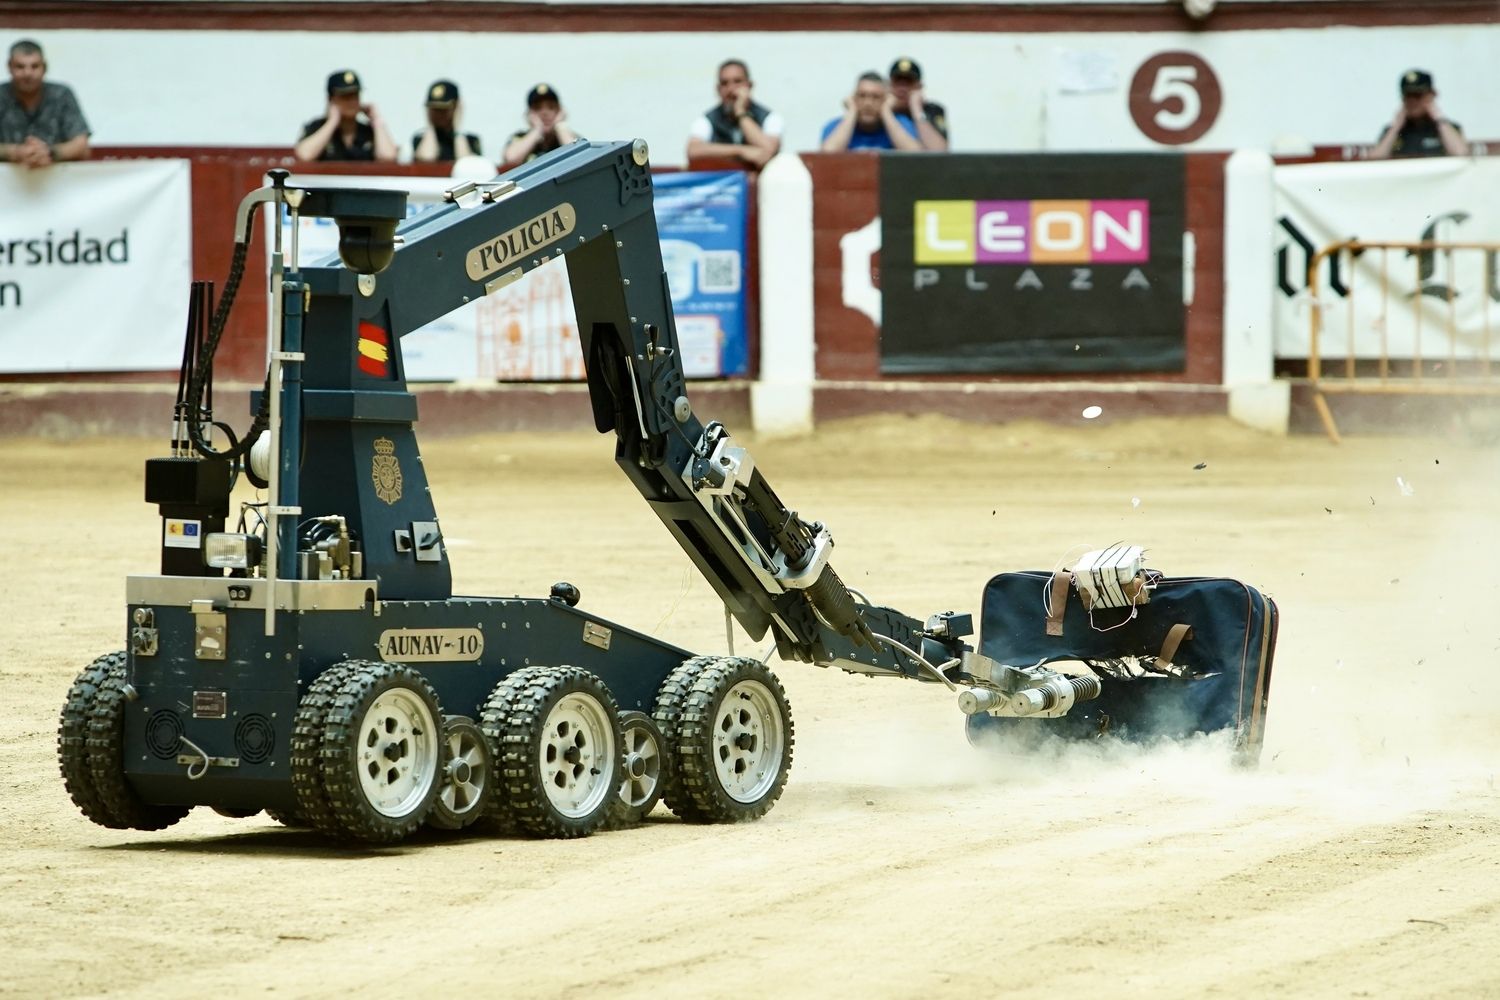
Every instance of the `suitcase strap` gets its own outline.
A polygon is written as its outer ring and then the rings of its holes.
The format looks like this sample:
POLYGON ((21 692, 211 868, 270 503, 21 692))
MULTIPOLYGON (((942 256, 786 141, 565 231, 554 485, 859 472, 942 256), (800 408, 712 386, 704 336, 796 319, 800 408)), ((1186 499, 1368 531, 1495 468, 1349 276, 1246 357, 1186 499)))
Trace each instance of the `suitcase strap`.
POLYGON ((1059 571, 1052 576, 1049 582, 1047 601, 1046 634, 1050 636, 1060 636, 1064 634, 1063 623, 1067 600, 1072 581, 1071 574, 1065 571, 1059 571))
POLYGON ((1182 676, 1187 670, 1174 665, 1173 660, 1184 640, 1192 638, 1192 626, 1184 623, 1178 623, 1171 626, 1164 640, 1160 652, 1154 662, 1154 668, 1159 672, 1175 676, 1182 676))

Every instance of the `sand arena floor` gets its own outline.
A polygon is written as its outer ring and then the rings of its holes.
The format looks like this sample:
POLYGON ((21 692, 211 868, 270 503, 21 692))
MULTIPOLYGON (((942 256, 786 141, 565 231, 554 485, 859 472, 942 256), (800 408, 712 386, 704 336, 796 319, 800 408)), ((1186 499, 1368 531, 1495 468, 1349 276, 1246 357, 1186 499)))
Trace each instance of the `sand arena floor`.
MULTIPOLYGON (((1270 439, 1215 420, 1107 424, 1068 429, 884 419, 829 426, 810 439, 753 444, 758 463, 789 505, 832 526, 839 572, 874 599, 916 614, 976 607, 989 574, 1050 566, 1075 542, 1137 541, 1165 573, 1237 575, 1270 591, 1284 611, 1262 767, 1238 772, 1203 742, 1140 752, 1089 744, 1043 758, 977 756, 966 744, 953 698, 940 688, 779 664, 797 723, 796 760, 784 798, 763 822, 734 827, 684 826, 663 809, 642 828, 571 842, 427 835, 393 849, 342 848, 260 817, 232 821, 202 809, 163 833, 114 832, 88 824, 67 800, 55 761, 56 716, 73 675, 94 656, 123 646, 124 576, 155 567, 156 514, 142 502, 141 463, 160 442, 0 440, 0 604, 0 833, 6 845, 0 871, 0 994, 32 997, 269 995, 686 996, 1463 996, 1500 995, 1500 577, 1499 454, 1452 432, 1418 438, 1270 439)), ((590 610, 704 652, 724 651, 723 620, 712 594, 611 461, 612 439, 567 433, 433 440, 424 449, 460 592, 542 594, 560 578, 577 583, 590 610)))

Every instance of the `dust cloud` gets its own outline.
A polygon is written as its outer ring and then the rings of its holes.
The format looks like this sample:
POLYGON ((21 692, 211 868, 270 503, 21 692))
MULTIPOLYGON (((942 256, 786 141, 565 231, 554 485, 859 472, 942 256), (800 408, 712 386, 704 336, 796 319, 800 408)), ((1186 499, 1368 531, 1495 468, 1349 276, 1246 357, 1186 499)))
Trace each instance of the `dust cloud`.
MULTIPOLYGON (((953 696, 932 687, 881 693, 890 714, 879 731, 843 726, 835 746, 817 741, 798 766, 804 779, 893 789, 988 788, 998 793, 1145 794, 1305 808, 1353 819, 1419 810, 1495 787, 1500 752, 1500 511, 1500 450, 1465 437, 1349 439, 1338 449, 1319 438, 1276 441, 1213 425, 1196 443, 1176 425, 1145 423, 1096 433, 1007 428, 1003 431, 1006 475, 1021 478, 1011 496, 1024 495, 1028 470, 1041 479, 1045 441, 1066 459, 1069 451, 1124 473, 1084 489, 1084 503, 1121 511, 1134 483, 1148 483, 1154 517, 1127 523, 1128 539, 1167 555, 1166 573, 1183 576, 1204 569, 1256 583, 1279 602, 1282 623, 1270 694, 1265 747, 1257 767, 1237 766, 1225 734, 1142 745, 1112 740, 968 746, 953 696), (1206 568, 1191 549, 1207 551, 1206 568)), ((1055 537, 1115 540, 1123 523, 1091 512, 1089 531, 1055 537)), ((983 537, 991 511, 983 509, 948 530, 983 537)), ((1047 569, 1051 558, 990 569, 1047 569)), ((892 686, 856 678, 850 684, 892 686)))

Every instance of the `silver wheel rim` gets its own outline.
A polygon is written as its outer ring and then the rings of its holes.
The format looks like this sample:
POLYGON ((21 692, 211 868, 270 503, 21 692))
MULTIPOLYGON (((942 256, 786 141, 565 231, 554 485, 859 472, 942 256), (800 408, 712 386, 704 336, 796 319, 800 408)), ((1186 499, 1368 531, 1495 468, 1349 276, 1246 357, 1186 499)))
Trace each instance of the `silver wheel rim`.
POLYGON ((735 684, 720 702, 715 718, 713 742, 714 765, 720 785, 730 798, 740 803, 751 804, 763 797, 776 783, 785 750, 784 724, 780 706, 771 691, 759 681, 747 680, 735 684))
POLYGON ((625 768, 619 794, 622 801, 631 808, 640 808, 652 800, 659 785, 661 766, 660 748, 653 734, 646 726, 638 724, 627 724, 623 729, 625 768))
POLYGON ((424 801, 437 777, 441 737, 433 716, 425 700, 406 687, 393 687, 380 694, 361 718, 358 768, 361 790, 369 806, 384 817, 399 818, 410 813, 424 801))
POLYGON ((578 819, 591 815, 614 790, 616 741, 610 718, 602 704, 591 695, 576 692, 563 696, 548 714, 539 751, 540 774, 547 797, 553 808, 565 818, 578 819))
POLYGON ((445 808, 455 816, 463 816, 480 804, 489 782, 489 772, 487 758, 477 732, 467 726, 462 726, 449 733, 447 739, 449 761, 445 770, 445 781, 439 796, 445 808))

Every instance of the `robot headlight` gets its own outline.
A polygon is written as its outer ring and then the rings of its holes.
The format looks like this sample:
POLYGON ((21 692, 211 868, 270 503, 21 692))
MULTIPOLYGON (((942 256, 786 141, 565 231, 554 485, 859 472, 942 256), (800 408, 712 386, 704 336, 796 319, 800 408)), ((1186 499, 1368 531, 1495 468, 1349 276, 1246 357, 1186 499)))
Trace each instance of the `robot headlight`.
POLYGON ((247 569, 259 564, 261 551, 261 540, 253 535, 229 533, 211 533, 206 536, 204 544, 204 559, 207 566, 215 568, 247 569))

